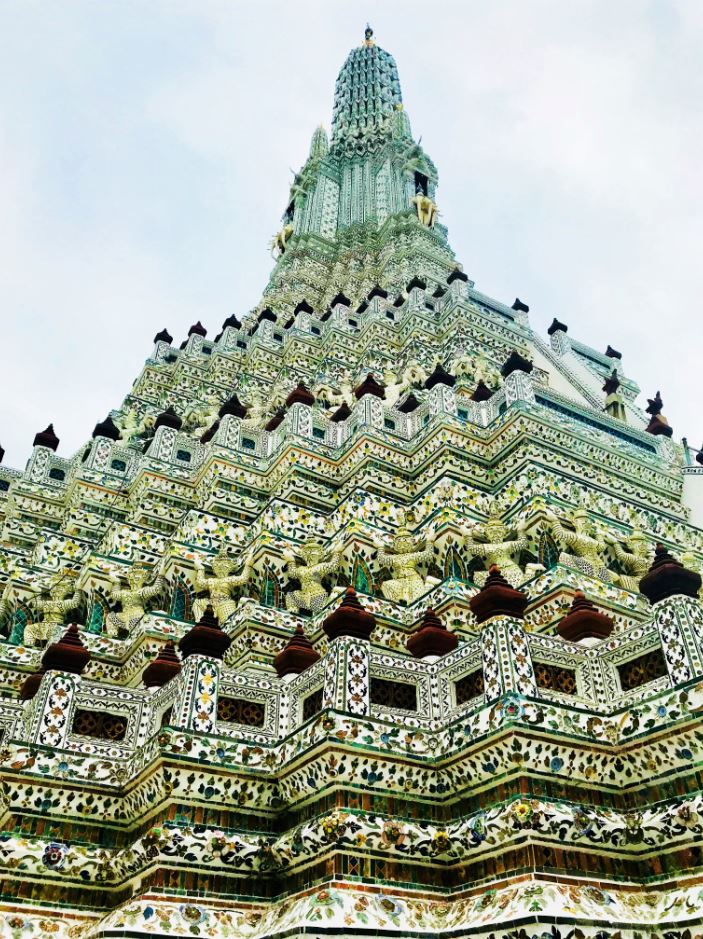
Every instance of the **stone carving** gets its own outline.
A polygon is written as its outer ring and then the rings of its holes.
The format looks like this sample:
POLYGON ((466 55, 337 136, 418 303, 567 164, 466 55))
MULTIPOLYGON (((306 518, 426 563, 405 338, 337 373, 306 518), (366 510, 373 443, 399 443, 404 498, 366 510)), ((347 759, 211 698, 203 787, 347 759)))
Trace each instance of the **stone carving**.
POLYGON ((219 416, 220 401, 215 395, 209 395, 206 399, 204 407, 196 403, 187 409, 184 414, 184 426, 188 428, 193 434, 199 436, 207 430, 218 420, 219 416))
POLYGON ((410 200, 416 207, 418 219, 422 225, 430 228, 434 227, 438 212, 436 203, 431 198, 420 191, 410 200))
MULTIPOLYGON (((703 609, 696 598, 703 531, 693 523, 697 466, 681 466, 682 447, 668 440, 660 418, 643 438, 632 382, 618 361, 580 344, 547 347, 530 328, 527 305, 517 300, 511 310, 472 289, 437 219, 433 229, 417 220, 412 179, 433 199, 437 173, 411 139, 394 64, 379 47, 353 49, 338 86, 332 141, 318 133, 314 153, 292 190, 281 226, 297 218, 261 301, 209 343, 198 323, 176 341, 163 329, 119 411, 124 442, 115 446, 109 422, 74 455, 53 453, 55 437, 42 432, 25 471, 0 465, 0 607, 11 613, 12 641, 0 643, 0 814, 2 822, 3 923, 15 939, 73 939, 85 935, 249 936, 255 939, 295 932, 401 936, 541 934, 547 920, 553 936, 683 935, 700 931, 703 810, 697 767, 703 755, 703 609), (146 614, 127 643, 92 634, 86 679, 67 668, 67 646, 82 656, 73 625, 58 658, 21 645, 28 607, 57 572, 71 567, 94 597, 92 626, 105 631, 100 579, 138 558, 152 566, 134 589, 152 590, 157 570, 174 577, 173 616, 146 614), (363 609, 352 588, 331 616, 336 544, 355 546, 345 571, 366 596, 363 609), (620 588, 642 570, 634 523, 663 544, 639 595, 620 588), (614 364, 631 425, 611 422, 598 389, 614 364), (192 610, 183 574, 200 555, 198 624, 188 631, 192 610), (503 384, 497 370, 515 350, 535 363, 535 381, 517 370, 503 384), (315 390, 314 410, 289 404, 288 418, 274 412, 300 383, 315 390), (216 447, 176 438, 198 426, 215 435, 215 395, 223 403, 216 447), (290 598, 281 605, 278 582, 284 546, 292 546, 290 598), (597 530, 583 530, 560 507, 582 500, 597 530), (478 593, 462 574, 470 567, 494 568, 478 593), (560 548, 542 523, 548 505, 560 516, 560 548), (527 582, 537 535, 547 571, 527 582), (587 575, 608 565, 624 573, 606 582, 587 575), (255 542, 257 569, 247 587, 246 553, 255 542), (163 451, 143 453, 157 422, 163 451), (311 607, 309 638, 293 631, 311 607), (424 522, 398 519, 401 501, 424 522), (153 888, 170 882, 172 895, 159 900, 153 888), (262 603, 244 600, 260 582, 262 603), (602 537, 607 523, 622 555, 602 537), (374 531, 384 542, 370 563, 374 531), (212 558, 226 544, 233 558, 212 558), (521 793, 520 778, 539 782, 521 793)), ((131 594, 127 582, 114 584, 128 619, 165 601, 131 594)))
POLYGON ((571 519, 573 530, 566 528, 553 512, 546 512, 546 519, 556 541, 562 549, 559 559, 559 563, 606 582, 613 582, 613 575, 602 561, 603 547, 595 535, 595 528, 584 508, 580 507, 573 512, 571 519))
POLYGON ((254 429, 261 429, 266 422, 268 410, 262 391, 255 390, 250 393, 246 416, 241 421, 243 427, 248 427, 254 429))
POLYGON ((14 588, 12 573, 8 573, 0 597, 0 634, 5 635, 9 632, 8 623, 10 622, 14 608, 14 600, 13 602, 14 588))
POLYGON ((234 560, 224 548, 212 558, 211 564, 214 576, 208 577, 201 559, 196 560, 194 572, 194 585, 197 592, 206 591, 209 597, 196 599, 193 605, 195 620, 198 621, 204 613, 208 605, 212 606, 214 613, 222 627, 237 608, 237 601, 231 597, 235 588, 245 586, 251 578, 253 571, 253 558, 250 551, 244 558, 242 569, 239 574, 232 574, 235 564, 234 560))
POLYGON ((620 586, 635 593, 639 592, 639 582, 649 569, 652 561, 653 552, 650 547, 648 539, 641 530, 635 528, 625 540, 626 549, 619 540, 608 533, 604 537, 604 542, 610 546, 615 557, 630 573, 614 575, 620 586))
POLYGON ((499 387, 503 380, 499 370, 489 362, 489 361, 482 353, 475 356, 462 352, 455 356, 451 361, 449 370, 461 384, 464 378, 464 383, 475 384, 482 380, 489 388, 495 389, 499 387))
POLYGON ((286 594, 286 608, 297 613, 302 609, 317 612, 324 607, 330 595, 322 584, 322 579, 338 570, 340 565, 342 554, 341 549, 333 548, 330 552, 330 560, 323 561, 324 549, 315 539, 308 539, 297 551, 303 563, 297 563, 295 552, 285 551, 283 556, 287 563, 289 577, 300 580, 300 588, 286 594))
POLYGON ((36 606, 42 617, 41 620, 26 624, 24 632, 24 643, 31 646, 44 646, 52 637, 53 633, 64 625, 66 615, 80 607, 84 598, 82 591, 77 589, 75 585, 77 574, 73 571, 64 570, 54 576, 49 583, 44 594, 36 600, 36 606))
POLYGON ((313 387, 313 393, 317 401, 328 403, 332 409, 344 404, 351 408, 355 401, 353 390, 353 383, 351 374, 348 370, 344 370, 336 388, 327 382, 320 382, 313 387))
POLYGON ((433 556, 433 536, 425 537, 414 536, 408 527, 408 516, 402 519, 397 532, 392 538, 389 545, 383 544, 377 545, 379 566, 391 568, 393 576, 381 583, 381 591, 384 597, 395 602, 410 604, 438 582, 435 577, 423 577, 417 569, 420 564, 428 562, 433 556))
POLYGON ((121 612, 109 612, 106 622, 106 634, 112 638, 118 637, 121 630, 131 630, 146 613, 149 602, 165 592, 166 579, 160 573, 149 585, 150 570, 139 562, 134 562, 126 572, 127 588, 123 587, 120 573, 116 572, 111 573, 110 578, 112 585, 110 599, 121 604, 121 612))
POLYGON ((273 256, 277 256, 279 257, 285 253, 288 242, 293 234, 294 230, 294 226, 288 222, 276 234, 272 240, 271 245, 271 252, 273 256))
POLYGON ((487 570, 477 572, 472 579, 480 586, 484 584, 492 565, 497 565, 500 569, 501 573, 511 586, 516 587, 525 581, 526 576, 516 559, 522 551, 528 549, 529 541, 525 533, 525 521, 521 519, 517 525, 515 537, 509 539, 510 529, 501 521, 500 510, 497 503, 494 499, 490 505, 488 521, 481 526, 470 525, 463 529, 465 550, 469 555, 482 558, 487 570))
POLYGON ((121 439, 126 442, 131 441, 151 433, 153 429, 155 421, 155 417, 151 414, 147 414, 140 418, 135 408, 132 407, 127 409, 123 416, 117 419, 116 424, 120 430, 121 439))
POLYGON ((398 377, 397 371, 390 367, 383 370, 383 377, 385 388, 385 400, 387 407, 391 408, 414 386, 421 384, 427 377, 427 372, 421 365, 415 362, 410 362, 398 377))

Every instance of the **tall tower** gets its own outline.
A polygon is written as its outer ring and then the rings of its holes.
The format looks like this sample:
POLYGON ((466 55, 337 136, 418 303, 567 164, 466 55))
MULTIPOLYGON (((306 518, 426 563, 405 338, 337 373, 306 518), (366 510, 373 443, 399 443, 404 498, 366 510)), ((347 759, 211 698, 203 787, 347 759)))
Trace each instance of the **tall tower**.
POLYGON ((481 294, 455 259, 439 217, 436 167, 412 136, 394 61, 368 30, 349 55, 336 82, 331 138, 320 126, 292 187, 272 248, 277 260, 258 307, 228 316, 214 338, 197 322, 180 344, 163 328, 127 397, 71 456, 61 456, 53 424, 36 434, 25 469, 0 468, 0 640, 2 831, 0 835, 0 933, 9 937, 278 937, 299 935, 505 937, 693 936, 700 932, 703 816, 697 766, 703 756, 703 613, 699 598, 703 552, 703 471, 673 438, 658 390, 642 409, 620 351, 588 347, 556 317, 544 339, 532 331, 525 302, 506 304, 481 294))
POLYGON ((375 285, 396 296, 415 275, 443 283, 457 264, 447 241, 447 229, 437 221, 436 199, 437 173, 433 163, 412 136, 409 119, 403 105, 397 68, 392 56, 376 45, 371 28, 367 28, 364 43, 351 51, 338 76, 335 87, 331 142, 321 126, 313 134, 309 158, 294 179, 274 247, 278 260, 264 299, 273 306, 305 301, 323 309, 340 290, 359 303, 375 285))

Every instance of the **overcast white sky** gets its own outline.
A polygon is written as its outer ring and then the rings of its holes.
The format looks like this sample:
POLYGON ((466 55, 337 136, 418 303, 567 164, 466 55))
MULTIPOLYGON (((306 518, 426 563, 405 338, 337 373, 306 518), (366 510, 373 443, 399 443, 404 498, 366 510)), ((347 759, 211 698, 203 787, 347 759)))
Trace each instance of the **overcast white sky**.
POLYGON ((439 204, 454 250, 479 289, 510 304, 517 294, 530 304, 532 325, 542 333, 556 314, 572 334, 601 350, 609 343, 623 352, 625 369, 650 397, 659 388, 675 434, 703 444, 701 404, 703 188, 703 3, 626 0, 522 0, 403 2, 226 2, 222 0, 66 0, 62 3, 0 0, 0 317, 2 324, 0 435, 9 465, 24 466, 35 432, 53 420, 64 456, 72 453, 110 409, 119 406, 151 349, 152 336, 166 325, 179 343, 197 318, 214 334, 227 314, 245 312, 258 301, 272 264, 267 246, 285 205, 291 170, 303 163, 315 125, 330 122, 334 79, 369 19, 380 44, 395 56, 412 128, 440 170, 439 204))

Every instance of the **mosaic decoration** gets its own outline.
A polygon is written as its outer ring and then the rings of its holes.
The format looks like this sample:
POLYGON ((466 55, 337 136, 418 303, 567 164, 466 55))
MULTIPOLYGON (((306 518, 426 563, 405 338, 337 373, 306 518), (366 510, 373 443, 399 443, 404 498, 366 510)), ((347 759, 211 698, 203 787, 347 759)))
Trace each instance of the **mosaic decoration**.
POLYGON ((162 329, 131 391, 72 457, 61 455, 53 426, 39 432, 23 472, 0 466, 0 817, 0 935, 9 939, 117 937, 447 936, 492 939, 692 939, 703 934, 703 794, 703 612, 698 595, 703 554, 703 474, 672 436, 657 393, 644 411, 618 351, 588 348, 555 319, 546 342, 532 331, 526 303, 503 304, 480 293, 454 257, 442 219, 436 167, 412 133, 394 61, 368 29, 336 80, 331 136, 318 127, 271 241, 274 269, 257 308, 229 315, 214 338, 197 322, 182 343, 162 329))

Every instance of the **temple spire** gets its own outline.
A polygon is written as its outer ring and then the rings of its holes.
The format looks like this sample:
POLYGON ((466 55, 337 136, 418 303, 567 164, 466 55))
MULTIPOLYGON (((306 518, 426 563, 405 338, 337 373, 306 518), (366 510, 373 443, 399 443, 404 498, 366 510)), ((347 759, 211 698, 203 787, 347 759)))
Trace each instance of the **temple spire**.
POLYGON ((388 128, 388 121, 398 105, 403 104, 397 68, 394 58, 387 52, 376 45, 371 28, 366 27, 366 39, 361 46, 352 49, 339 73, 335 87, 332 133, 333 143, 348 139, 356 139, 360 136, 388 128))
POLYGON ((329 140, 324 126, 321 123, 314 131, 311 141, 309 156, 311 160, 318 160, 323 158, 329 151, 329 140))

